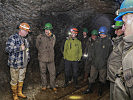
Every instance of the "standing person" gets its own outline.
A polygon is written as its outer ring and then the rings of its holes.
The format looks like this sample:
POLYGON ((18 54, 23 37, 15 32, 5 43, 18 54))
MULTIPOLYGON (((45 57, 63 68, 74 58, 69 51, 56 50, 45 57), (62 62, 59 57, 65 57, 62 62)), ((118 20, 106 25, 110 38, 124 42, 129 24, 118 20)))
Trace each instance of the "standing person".
POLYGON ((121 21, 116 21, 115 25, 111 26, 115 29, 115 35, 116 33, 117 37, 113 39, 113 50, 109 57, 108 61, 108 65, 107 68, 108 66, 107 71, 107 78, 110 82, 110 100, 113 100, 114 83, 115 83, 116 75, 118 72, 118 68, 119 70, 122 65, 122 50, 118 50, 122 47, 120 47, 123 40, 123 33, 124 33, 122 29, 123 22, 121 21))
POLYGON ((82 53, 84 54, 86 46, 86 43, 88 39, 88 34, 87 36, 88 32, 88 29, 87 28, 83 28, 83 34, 82 32, 83 36, 81 40, 82 46, 82 53))
POLYGON ((97 39, 98 35, 97 29, 96 31, 95 29, 91 31, 91 37, 89 38, 88 39, 86 43, 86 46, 85 51, 83 55, 83 57, 87 58, 86 59, 84 71, 85 72, 84 77, 84 81, 85 83, 88 79, 88 76, 90 76, 90 70, 92 62, 92 55, 94 43, 97 39))
POLYGON ((123 42, 122 57, 122 67, 121 67, 119 72, 118 73, 117 77, 115 81, 114 92, 114 96, 113 100, 133 100, 133 0, 124 0, 122 4, 121 5, 120 9, 118 11, 118 15, 115 19, 115 21, 122 21, 123 19, 124 24, 122 28, 122 29, 124 32, 123 42))
POLYGON ((29 61, 29 43, 26 38, 26 35, 27 37, 29 30, 30 32, 30 26, 26 23, 21 23, 19 27, 19 31, 16 33, 10 36, 7 42, 6 43, 6 52, 10 53, 9 54, 8 64, 10 68, 11 82, 10 81, 12 91, 13 93, 13 99, 15 100, 19 100, 18 96, 23 98, 27 98, 26 97, 22 92, 23 84, 25 78, 26 68, 29 61))
POLYGON ((106 79, 107 67, 107 61, 109 56, 112 49, 112 45, 111 41, 107 35, 107 28, 104 26, 103 26, 99 28, 99 32, 100 38, 98 38, 94 45, 93 55, 93 59, 91 68, 90 72, 89 85, 88 89, 83 93, 85 94, 90 93, 92 92, 93 82, 94 84, 96 79, 97 79, 99 73, 99 86, 98 95, 101 96, 103 91, 104 84, 106 83, 106 79))
MULTIPOLYGON (((82 35, 83 35, 81 39, 82 49, 82 54, 85 54, 86 44, 86 43, 88 39, 88 34, 87 36, 88 32, 88 29, 87 28, 83 28, 83 32, 82 35)), ((84 80, 85 70, 84 72, 85 69, 86 57, 83 56, 85 55, 82 55, 81 62, 79 65, 79 75, 83 77, 84 80)))
POLYGON ((75 86, 76 89, 78 85, 78 68, 79 70, 78 65, 78 63, 81 58, 82 54, 82 50, 81 43, 76 37, 78 33, 78 29, 77 28, 73 28, 69 31, 71 32, 70 38, 67 40, 66 41, 64 47, 64 53, 63 53, 65 61, 65 82, 64 87, 67 87, 68 85, 68 83, 71 79, 71 70, 73 73, 73 78, 75 86))
POLYGON ((38 50, 38 58, 40 66, 41 77, 42 81, 42 90, 46 90, 47 86, 47 79, 46 75, 47 69, 48 69, 50 76, 50 84, 51 88, 55 91, 57 91, 56 87, 55 86, 55 78, 56 74, 55 70, 54 57, 54 50, 55 40, 55 36, 51 31, 53 28, 51 23, 46 23, 44 29, 46 30, 43 33, 37 36, 36 45, 36 46, 38 50))

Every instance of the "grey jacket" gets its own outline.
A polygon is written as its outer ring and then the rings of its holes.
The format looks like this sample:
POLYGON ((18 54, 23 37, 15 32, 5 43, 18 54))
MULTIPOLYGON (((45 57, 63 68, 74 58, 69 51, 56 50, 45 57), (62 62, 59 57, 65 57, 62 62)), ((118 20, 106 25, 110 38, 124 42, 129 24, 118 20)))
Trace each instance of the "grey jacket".
POLYGON ((87 61, 90 61, 88 62, 92 61, 93 57, 94 57, 93 53, 94 49, 94 45, 97 39, 96 40, 92 40, 91 36, 90 39, 89 37, 86 43, 86 45, 85 52, 83 53, 88 54, 87 61))
POLYGON ((124 40, 124 44, 123 51, 122 60, 123 74, 125 82, 127 87, 133 87, 133 35, 128 35, 130 36, 127 36, 123 38, 124 40))
POLYGON ((107 69, 107 79, 111 81, 111 82, 115 82, 116 76, 117 73, 118 75, 118 70, 119 70, 121 66, 122 68, 122 51, 123 43, 122 39, 123 41, 123 36, 119 36, 121 37, 117 37, 114 39, 112 40, 114 41, 113 50, 110 55, 108 60, 107 69))
POLYGON ((54 35, 51 37, 49 37, 44 34, 39 34, 41 35, 37 36, 36 42, 36 46, 38 50, 38 60, 42 62, 53 62, 54 60, 54 50, 55 40, 55 36, 54 35))

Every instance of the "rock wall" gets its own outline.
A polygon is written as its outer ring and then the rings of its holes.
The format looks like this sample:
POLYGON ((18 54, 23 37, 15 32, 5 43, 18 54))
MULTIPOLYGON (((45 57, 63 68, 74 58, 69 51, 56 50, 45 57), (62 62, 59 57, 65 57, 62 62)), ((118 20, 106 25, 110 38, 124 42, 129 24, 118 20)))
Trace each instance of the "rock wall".
POLYGON ((97 29, 102 25, 103 25, 107 26, 110 31, 110 25, 115 22, 113 22, 114 14, 118 6, 117 6, 113 0, 0 0, 0 86, 1 84, 0 90, 4 90, 9 87, 10 76, 9 69, 7 65, 7 61, 8 55, 5 51, 5 44, 9 36, 15 33, 19 24, 24 21, 29 23, 31 27, 32 32, 29 36, 28 38, 30 42, 31 60, 28 66, 26 77, 25 84, 31 84, 40 81, 38 60, 37 59, 37 51, 35 45, 36 36, 42 33, 44 24, 48 22, 52 23, 54 28, 53 32, 56 36, 57 39, 55 49, 55 56, 56 68, 60 67, 60 61, 62 57, 61 50, 60 52, 61 43, 65 38, 69 29, 74 26, 79 28, 81 34, 81 32, 83 27, 87 27, 90 31, 95 28, 97 29))

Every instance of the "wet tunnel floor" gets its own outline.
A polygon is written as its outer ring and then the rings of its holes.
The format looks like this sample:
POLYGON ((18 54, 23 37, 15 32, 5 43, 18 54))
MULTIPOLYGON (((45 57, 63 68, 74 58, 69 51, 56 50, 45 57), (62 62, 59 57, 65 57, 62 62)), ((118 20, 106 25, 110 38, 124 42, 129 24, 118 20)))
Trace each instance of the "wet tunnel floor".
MULTIPOLYGON (((79 80, 79 88, 75 89, 77 88, 74 88, 74 84, 72 83, 67 87, 66 88, 58 87, 57 89, 57 93, 54 93, 54 91, 50 89, 48 89, 45 91, 41 91, 36 95, 35 100, 109 100, 109 86, 107 86, 105 85, 103 94, 102 96, 98 96, 98 85, 97 83, 95 84, 93 93, 85 95, 81 93, 85 90, 86 90, 87 86, 87 83, 82 82, 84 81, 79 80)), ((63 80, 63 75, 61 75, 57 78, 61 80, 62 78, 63 80)))
MULTIPOLYGON (((57 93, 56 94, 53 90, 49 89, 45 90, 47 91, 42 91, 41 89, 41 85, 39 84, 31 84, 27 86, 24 87, 24 94, 26 94, 28 98, 26 99, 21 99, 20 97, 20 100, 109 100, 109 86, 107 86, 105 85, 103 94, 102 96, 98 96, 98 86, 97 82, 94 86, 93 91, 94 89, 93 93, 84 95, 84 94, 81 93, 85 90, 86 90, 87 86, 87 83, 84 83, 80 78, 79 83, 79 88, 77 89, 75 89, 73 83, 71 83, 68 87, 64 88, 62 88, 62 87, 64 83, 64 75, 62 74, 60 75, 59 75, 56 81, 57 86, 58 85, 57 89, 57 93)), ((1 100, 13 100, 12 97, 11 92, 9 92, 8 95, 7 95, 1 100)))
POLYGON ((95 91, 94 89, 93 93, 89 94, 86 95, 82 94, 82 90, 83 92, 87 87, 88 86, 84 86, 78 89, 73 88, 73 86, 70 86, 64 89, 65 88, 58 88, 58 92, 56 94, 51 90, 42 91, 39 93, 38 94, 36 97, 36 100, 109 100, 109 89, 105 89, 103 95, 99 97, 97 93, 98 89, 97 88, 97 84, 95 87, 95 91))

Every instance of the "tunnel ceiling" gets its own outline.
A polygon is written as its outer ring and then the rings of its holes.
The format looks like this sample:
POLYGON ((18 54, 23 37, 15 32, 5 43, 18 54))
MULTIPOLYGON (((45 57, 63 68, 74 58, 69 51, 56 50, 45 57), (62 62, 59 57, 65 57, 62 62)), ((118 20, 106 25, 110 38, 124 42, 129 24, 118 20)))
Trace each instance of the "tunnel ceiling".
POLYGON ((25 20, 30 21, 33 27, 33 30, 37 28, 41 28, 44 23, 49 21, 53 23, 56 28, 62 24, 64 24, 70 26, 72 25, 77 26, 82 25, 84 23, 90 23, 90 22, 96 15, 97 14, 114 14, 115 10, 116 12, 117 7, 113 1, 109 0, 102 1, 100 0, 1 0, 0 7, 0 26, 5 27, 7 31, 10 35, 14 30, 14 27, 21 21, 25 20), (65 17, 63 19, 63 16, 67 16, 65 17), (62 18, 60 17, 61 15, 62 17, 62 18), (59 25, 56 24, 59 23, 59 25), (11 29, 10 30, 10 31, 7 30, 11 29), (88 20, 85 22, 84 21, 88 20), (61 23, 60 21, 61 19, 61 23), (59 22, 56 22, 57 21, 59 22))
MULTIPOLYGON (((44 25, 47 21, 52 23, 54 28, 54 32, 57 38, 57 41, 55 49, 56 55, 54 56, 58 59, 56 59, 56 63, 58 63, 59 62, 60 54, 58 53, 57 52, 60 47, 60 43, 65 36, 65 35, 69 28, 73 26, 82 29, 82 27, 87 27, 90 31, 95 27, 93 26, 99 27, 103 23, 101 19, 105 19, 105 22, 112 23, 113 17, 115 16, 114 14, 118 6, 117 6, 113 0, 0 0, 0 47, 1 45, 0 52, 0 85, 9 82, 10 78, 9 77, 9 70, 7 66, 7 55, 5 52, 5 43, 10 35, 13 34, 16 30, 17 24, 18 26, 20 22, 27 21, 31 26, 32 34, 30 34, 29 39, 31 46, 31 61, 28 68, 32 70, 28 70, 28 74, 32 74, 32 71, 34 71, 38 69, 37 53, 34 43, 35 45, 35 40, 37 35, 41 33, 42 33, 42 29, 44 25), (98 22, 100 23, 96 23, 96 20, 100 21, 98 22)), ((108 26, 110 25, 109 23, 108 26)))

